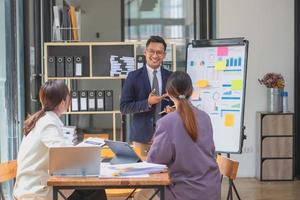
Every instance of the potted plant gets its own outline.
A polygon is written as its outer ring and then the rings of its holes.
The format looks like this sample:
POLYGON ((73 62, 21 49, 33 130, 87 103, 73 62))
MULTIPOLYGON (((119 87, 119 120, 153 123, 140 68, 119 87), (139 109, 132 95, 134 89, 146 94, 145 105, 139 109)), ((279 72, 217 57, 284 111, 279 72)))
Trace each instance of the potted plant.
POLYGON ((283 110, 282 96, 285 83, 284 79, 282 75, 277 73, 266 73, 263 78, 258 80, 261 85, 265 85, 267 88, 267 107, 269 112, 282 112, 283 110))

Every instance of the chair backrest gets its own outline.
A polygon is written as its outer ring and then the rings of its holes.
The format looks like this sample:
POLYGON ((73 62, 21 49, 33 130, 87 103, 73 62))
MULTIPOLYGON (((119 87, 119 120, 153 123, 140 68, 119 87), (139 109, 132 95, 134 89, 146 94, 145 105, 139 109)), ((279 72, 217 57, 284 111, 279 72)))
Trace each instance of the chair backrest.
POLYGON ((220 155, 217 155, 217 161, 220 171, 222 175, 228 177, 230 179, 234 180, 236 178, 239 164, 239 162, 220 155))
POLYGON ((9 161, 5 163, 1 163, 0 166, 0 183, 13 179, 16 177, 17 166, 17 162, 16 160, 12 160, 10 161, 9 161))

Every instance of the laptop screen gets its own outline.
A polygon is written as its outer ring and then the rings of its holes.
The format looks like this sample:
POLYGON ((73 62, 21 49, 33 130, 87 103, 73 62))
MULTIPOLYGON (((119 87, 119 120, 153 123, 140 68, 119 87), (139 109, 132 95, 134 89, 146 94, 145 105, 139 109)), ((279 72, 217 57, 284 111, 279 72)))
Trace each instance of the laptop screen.
POLYGON ((49 150, 49 174, 59 176, 99 176, 100 170, 100 159, 101 147, 80 147, 74 146, 76 147, 51 147, 49 150))
POLYGON ((127 142, 114 141, 110 140, 105 140, 105 142, 109 147, 115 154, 115 157, 111 160, 111 164, 122 164, 129 163, 140 162, 141 160, 140 158, 127 142))

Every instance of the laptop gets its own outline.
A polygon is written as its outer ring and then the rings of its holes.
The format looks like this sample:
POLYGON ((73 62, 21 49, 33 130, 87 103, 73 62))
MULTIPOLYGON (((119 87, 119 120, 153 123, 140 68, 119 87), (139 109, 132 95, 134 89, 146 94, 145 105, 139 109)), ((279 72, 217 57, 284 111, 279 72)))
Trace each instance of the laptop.
POLYGON ((105 140, 106 145, 112 150, 115 155, 115 157, 110 160, 110 164, 119 164, 134 163, 143 161, 140 158, 132 148, 127 142, 114 141, 110 140, 105 140))
POLYGON ((56 176, 99 176, 100 172, 100 157, 101 147, 89 146, 80 147, 76 146, 70 146, 66 147, 51 147, 49 150, 49 174, 56 176))

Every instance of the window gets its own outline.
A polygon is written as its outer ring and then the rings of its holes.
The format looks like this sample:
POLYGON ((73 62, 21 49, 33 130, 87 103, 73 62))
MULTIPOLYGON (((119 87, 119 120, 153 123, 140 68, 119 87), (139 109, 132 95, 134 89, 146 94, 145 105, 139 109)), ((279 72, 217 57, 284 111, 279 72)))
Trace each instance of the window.
MULTIPOLYGON (((0 159, 2 163, 8 160, 16 159, 18 146, 21 134, 21 124, 23 121, 23 111, 24 105, 22 101, 24 94, 21 92, 25 90, 21 87, 25 84, 22 83, 23 78, 22 65, 22 28, 23 26, 21 13, 22 9, 22 0, 6 0, 0 2, 0 11, 1 15, 0 20, 0 83, 0 111, 1 115, 0 126, 0 159)), ((12 188, 13 184, 9 182, 3 185, 3 188, 5 199, 11 199, 12 188)))

